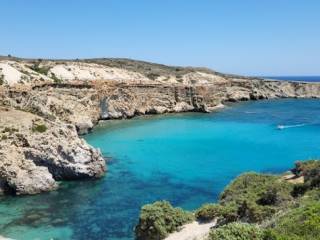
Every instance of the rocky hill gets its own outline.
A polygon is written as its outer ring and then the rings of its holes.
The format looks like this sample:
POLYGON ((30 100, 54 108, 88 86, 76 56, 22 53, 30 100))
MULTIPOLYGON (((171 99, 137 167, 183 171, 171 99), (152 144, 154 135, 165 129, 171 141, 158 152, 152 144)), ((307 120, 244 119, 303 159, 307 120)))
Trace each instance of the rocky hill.
POLYGON ((192 111, 209 112, 221 107, 228 101, 238 101, 290 97, 303 98, 320 98, 320 83, 310 83, 274 81, 223 74, 204 68, 174 67, 125 59, 45 60, 23 59, 11 57, 0 57, 0 189, 2 193, 32 194, 57 188, 56 180, 63 180, 85 178, 93 178, 102 176, 105 169, 105 163, 99 151, 95 150, 77 136, 87 133, 101 120, 133 117, 137 115, 192 111))

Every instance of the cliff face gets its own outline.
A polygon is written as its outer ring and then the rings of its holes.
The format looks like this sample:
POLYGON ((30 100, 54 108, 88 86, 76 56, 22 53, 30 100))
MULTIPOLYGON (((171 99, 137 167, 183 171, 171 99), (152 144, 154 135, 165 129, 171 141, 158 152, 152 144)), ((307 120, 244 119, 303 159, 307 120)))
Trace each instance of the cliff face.
POLYGON ((0 187, 0 191, 4 193, 25 194, 32 194, 51 190, 57 187, 55 180, 71 179, 92 178, 103 176, 105 169, 105 163, 99 152, 91 147, 78 137, 75 127, 71 124, 67 124, 58 121, 54 122, 36 115, 27 112, 1 107, 0 112, 1 116, 0 121, 0 179, 1 183, 0 187))
POLYGON ((100 177, 105 170, 105 163, 99 151, 95 150, 78 137, 78 134, 87 134, 100 119, 130 118, 136 115, 192 111, 207 112, 221 106, 228 101, 238 101, 288 97, 305 98, 320 98, 320 84, 314 83, 304 83, 271 81, 221 74, 207 69, 172 67, 128 60, 109 60, 103 59, 76 61, 41 61, 31 60, 0 60, 0 191, 21 194, 32 194, 57 188, 56 180, 100 177))

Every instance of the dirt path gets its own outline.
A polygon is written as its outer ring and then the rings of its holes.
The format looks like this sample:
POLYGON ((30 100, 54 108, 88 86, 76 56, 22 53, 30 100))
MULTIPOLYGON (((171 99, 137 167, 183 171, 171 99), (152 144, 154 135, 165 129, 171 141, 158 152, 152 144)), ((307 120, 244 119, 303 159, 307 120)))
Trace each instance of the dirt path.
POLYGON ((214 227, 216 224, 216 219, 215 221, 208 223, 203 224, 199 224, 199 222, 195 221, 189 224, 184 225, 181 231, 170 234, 165 240, 203 240, 208 234, 210 230, 210 228, 214 227))

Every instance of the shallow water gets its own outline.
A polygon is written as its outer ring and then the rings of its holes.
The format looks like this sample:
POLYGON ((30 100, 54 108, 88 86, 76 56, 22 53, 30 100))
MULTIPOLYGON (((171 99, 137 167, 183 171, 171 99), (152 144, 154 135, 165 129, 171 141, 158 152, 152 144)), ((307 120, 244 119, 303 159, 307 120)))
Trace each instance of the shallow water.
POLYGON ((217 113, 207 114, 194 113, 138 118, 122 121, 109 121, 98 126, 93 133, 85 137, 88 142, 101 150, 106 157, 110 157, 108 174, 101 180, 62 183, 59 191, 29 197, 3 198, 0 202, 0 234, 17 239, 99 239, 121 240, 133 238, 133 228, 136 222, 140 207, 144 204, 161 199, 169 200, 176 206, 193 209, 205 202, 215 201, 222 190, 234 177, 245 171, 254 171, 272 173, 280 173, 291 167, 295 160, 316 158, 320 156, 320 100, 288 100, 250 102, 233 105, 217 113), (283 130, 276 129, 278 125, 284 125, 283 130))

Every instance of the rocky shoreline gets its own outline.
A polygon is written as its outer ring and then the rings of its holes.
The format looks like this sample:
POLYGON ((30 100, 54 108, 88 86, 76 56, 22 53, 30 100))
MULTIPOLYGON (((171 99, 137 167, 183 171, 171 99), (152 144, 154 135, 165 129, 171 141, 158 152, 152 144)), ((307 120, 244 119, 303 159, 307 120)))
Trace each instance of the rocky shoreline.
POLYGON ((207 69, 171 67, 160 65, 128 60, 105 60, 62 61, 9 59, 3 58, 0 63, 0 193, 20 195, 25 194, 34 194, 58 188, 57 181, 62 180, 97 178, 103 176, 106 168, 104 159, 99 151, 89 146, 79 135, 88 133, 100 120, 130 118, 138 115, 171 113, 192 111, 203 112, 209 112, 229 102, 264 99, 285 98, 320 98, 320 84, 314 83, 275 81, 221 74, 207 69))

